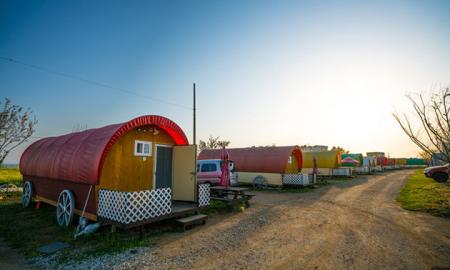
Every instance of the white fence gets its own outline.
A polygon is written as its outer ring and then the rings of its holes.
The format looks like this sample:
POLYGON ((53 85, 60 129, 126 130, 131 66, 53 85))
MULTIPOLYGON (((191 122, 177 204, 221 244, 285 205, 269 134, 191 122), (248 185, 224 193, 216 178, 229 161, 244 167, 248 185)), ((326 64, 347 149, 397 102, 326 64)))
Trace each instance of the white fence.
POLYGON ((313 184, 314 184, 313 181, 312 177, 311 180, 308 175, 309 174, 285 174, 284 176, 283 174, 282 181, 283 185, 290 185, 307 186, 313 184))
POLYGON ((127 192, 107 190, 102 189, 99 191, 98 212, 98 216, 104 218, 124 224, 128 224, 164 215, 170 214, 172 210, 171 193, 171 188, 162 188, 160 189, 139 191, 135 192, 127 192))
POLYGON ((210 201, 210 185, 208 184, 199 184, 198 187, 198 206, 201 207, 208 206, 210 201))

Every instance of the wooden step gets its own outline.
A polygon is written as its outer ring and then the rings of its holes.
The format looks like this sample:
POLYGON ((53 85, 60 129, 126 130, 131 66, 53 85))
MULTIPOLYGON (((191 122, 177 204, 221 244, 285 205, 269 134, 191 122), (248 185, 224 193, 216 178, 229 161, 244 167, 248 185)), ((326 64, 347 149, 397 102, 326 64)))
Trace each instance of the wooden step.
POLYGON ((208 217, 207 215, 200 214, 196 214, 198 215, 195 215, 179 219, 175 220, 183 226, 183 230, 186 230, 186 227, 191 226, 197 224, 205 224, 208 217))
POLYGON ((198 215, 195 215, 179 219, 177 219, 177 222, 184 223, 193 223, 193 222, 206 220, 208 216, 206 215, 200 214, 196 214, 198 215))

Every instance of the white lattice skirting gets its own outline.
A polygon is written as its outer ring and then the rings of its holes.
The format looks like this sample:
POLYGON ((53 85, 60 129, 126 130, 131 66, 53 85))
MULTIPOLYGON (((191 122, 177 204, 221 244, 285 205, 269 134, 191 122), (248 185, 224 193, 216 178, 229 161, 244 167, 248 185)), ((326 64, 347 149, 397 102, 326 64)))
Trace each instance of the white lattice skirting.
POLYGON ((171 213, 171 188, 162 188, 160 189, 139 191, 137 192, 126 192, 107 190, 102 189, 99 191, 98 214, 101 217, 124 224, 128 224, 164 215, 171 213))
POLYGON ((282 181, 283 185, 291 185, 306 186, 312 184, 308 176, 308 174, 284 174, 283 177, 282 181))
POLYGON ((373 171, 378 172, 382 172, 383 170, 381 166, 377 166, 373 168, 373 171))
POLYGON ((208 206, 210 202, 210 185, 208 184, 199 184, 198 187, 198 206, 201 207, 208 206))
POLYGON ((370 170, 368 166, 362 166, 360 167, 355 167, 355 172, 358 173, 362 174, 366 174, 370 173, 370 170))
POLYGON ((333 169, 332 174, 334 176, 352 176, 352 168, 346 167, 348 168, 337 168, 333 169))

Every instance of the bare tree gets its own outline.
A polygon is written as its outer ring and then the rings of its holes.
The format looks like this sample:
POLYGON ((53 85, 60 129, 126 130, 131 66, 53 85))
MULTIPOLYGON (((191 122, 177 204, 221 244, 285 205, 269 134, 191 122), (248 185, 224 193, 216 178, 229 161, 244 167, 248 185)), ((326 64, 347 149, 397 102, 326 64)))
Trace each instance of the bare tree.
POLYGON ((84 131, 88 129, 87 126, 88 128, 87 124, 76 123, 78 124, 74 125, 73 124, 72 133, 84 131))
POLYGON ((35 126, 37 122, 36 118, 32 114, 31 110, 29 109, 24 110, 21 106, 17 105, 13 105, 9 99, 5 98, 3 105, 3 109, 0 113, 0 165, 2 165, 6 157, 11 151, 31 137, 35 130, 35 126))
POLYGON ((424 151, 422 151, 418 153, 418 156, 424 160, 427 164, 431 164, 432 158, 432 156, 428 153, 424 151))
POLYGON ((209 141, 206 141, 200 140, 199 145, 199 149, 201 150, 210 149, 214 149, 226 147, 230 144, 230 141, 220 140, 220 137, 213 137, 211 134, 208 140, 209 141))
POLYGON ((396 113, 392 114, 403 130, 414 143, 423 151, 431 157, 434 153, 439 153, 438 158, 445 162, 450 162, 450 92, 449 87, 445 89, 442 89, 427 98, 422 94, 411 94, 407 96, 412 104, 415 114, 420 119, 420 128, 413 128, 410 118, 405 113, 402 117, 396 113))

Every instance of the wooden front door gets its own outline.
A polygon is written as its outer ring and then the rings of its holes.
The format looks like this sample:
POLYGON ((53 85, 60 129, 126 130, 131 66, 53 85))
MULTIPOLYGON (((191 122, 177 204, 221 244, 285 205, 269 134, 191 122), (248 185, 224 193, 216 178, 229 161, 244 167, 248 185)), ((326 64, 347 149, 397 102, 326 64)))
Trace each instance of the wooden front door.
POLYGON ((156 188, 172 188, 172 148, 165 146, 156 146, 156 157, 155 180, 155 184, 156 188))
POLYGON ((196 160, 196 145, 189 145, 187 146, 174 146, 173 159, 173 200, 196 202, 197 200, 197 184, 195 172, 196 160))

